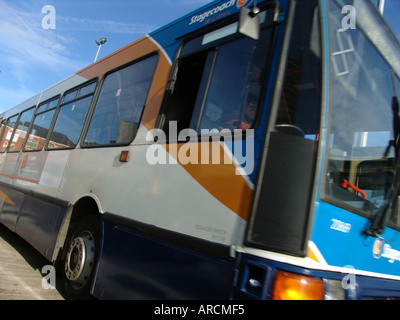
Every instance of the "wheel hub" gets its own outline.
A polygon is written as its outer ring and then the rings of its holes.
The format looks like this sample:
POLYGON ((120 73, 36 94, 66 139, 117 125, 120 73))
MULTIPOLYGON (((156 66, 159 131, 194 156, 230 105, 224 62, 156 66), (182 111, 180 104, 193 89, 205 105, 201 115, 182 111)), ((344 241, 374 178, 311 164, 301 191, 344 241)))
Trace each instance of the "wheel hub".
POLYGON ((71 241, 65 262, 65 272, 67 279, 71 281, 74 285, 78 287, 82 287, 86 282, 88 280, 94 264, 95 243, 94 238, 90 232, 86 231, 71 241))

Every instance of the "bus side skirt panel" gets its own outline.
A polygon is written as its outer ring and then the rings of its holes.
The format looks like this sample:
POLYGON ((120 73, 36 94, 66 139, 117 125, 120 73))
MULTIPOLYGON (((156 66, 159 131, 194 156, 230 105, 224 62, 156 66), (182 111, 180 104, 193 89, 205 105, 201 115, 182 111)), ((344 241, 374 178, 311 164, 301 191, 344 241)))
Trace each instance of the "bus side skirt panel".
POLYGON ((29 194, 17 189, 13 187, 8 188, 0 184, 0 191, 4 199, 1 199, 4 201, 0 215, 0 222, 27 241, 47 259, 51 262, 60 227, 68 209, 67 205, 56 199, 49 201, 49 199, 42 199, 39 194, 29 194))
MULTIPOLYGON (((94 296, 100 299, 223 299, 230 299, 234 272, 234 261, 228 258, 216 257, 215 253, 208 254, 193 250, 184 245, 175 244, 158 237, 140 232, 135 228, 122 226, 105 218, 104 223, 104 242, 93 290, 94 296)), ((169 236, 174 237, 169 231, 159 230, 163 238, 167 232, 169 236)), ((191 237, 187 236, 187 243, 194 241, 191 237)), ((176 234, 176 238, 182 238, 181 234, 176 234)), ((148 226, 156 231, 155 226, 148 226)), ((223 248, 228 252, 230 248, 223 248)), ((205 250, 209 249, 206 245, 205 250)))

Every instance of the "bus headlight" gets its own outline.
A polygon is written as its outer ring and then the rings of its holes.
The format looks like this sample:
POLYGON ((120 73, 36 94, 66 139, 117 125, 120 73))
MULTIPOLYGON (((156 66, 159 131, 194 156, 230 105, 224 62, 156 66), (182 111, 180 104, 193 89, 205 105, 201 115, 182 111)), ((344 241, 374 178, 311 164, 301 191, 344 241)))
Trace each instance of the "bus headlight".
POLYGON ((345 298, 345 291, 342 285, 342 281, 338 280, 327 280, 325 281, 326 287, 325 295, 324 299, 327 300, 344 300, 345 298))

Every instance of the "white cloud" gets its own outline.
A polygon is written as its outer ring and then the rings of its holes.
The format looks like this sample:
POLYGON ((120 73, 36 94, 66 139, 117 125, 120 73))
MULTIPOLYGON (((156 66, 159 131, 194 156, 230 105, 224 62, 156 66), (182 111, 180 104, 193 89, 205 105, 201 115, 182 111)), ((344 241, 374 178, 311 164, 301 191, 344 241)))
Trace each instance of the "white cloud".
POLYGON ((0 0, 0 37, 1 41, 0 50, 0 107, 4 108, 9 108, 27 99, 39 91, 52 84, 54 77, 58 80, 62 80, 56 77, 59 72, 66 76, 70 75, 77 67, 83 67, 83 63, 73 58, 68 50, 69 40, 58 33, 42 29, 42 20, 43 16, 39 10, 38 13, 30 12, 15 5, 8 4, 4 1, 0 0))
MULTIPOLYGON (((35 93, 61 80, 92 62, 91 57, 80 44, 83 40, 87 43, 85 38, 79 38, 83 31, 88 32, 126 34, 147 34, 158 27, 154 25, 129 23, 117 21, 90 19, 62 16, 58 11, 56 17, 56 30, 47 30, 42 28, 42 21, 45 16, 41 11, 41 5, 26 4, 22 2, 11 2, 0 0, 0 108, 8 108, 28 98, 35 93)), ((93 45, 93 58, 97 48, 93 45)))
POLYGON ((72 62, 68 55, 66 38, 64 39, 55 33, 45 33, 41 26, 42 15, 40 11, 36 14, 23 9, 17 6, 9 4, 4 1, 0 0, 0 37, 1 41, 0 48, 0 109, 9 108, 27 99, 34 94, 35 88, 38 88, 38 71, 46 70, 48 69, 53 71, 61 69, 72 62))
POLYGON ((105 20, 98 20, 83 18, 68 17, 58 16, 57 19, 62 23, 70 30, 82 30, 83 27, 86 31, 99 32, 115 33, 126 34, 146 34, 151 32, 158 28, 158 26, 150 24, 133 23, 129 23, 117 21, 105 20))
POLYGON ((71 62, 68 56, 67 44, 68 40, 54 32, 50 32, 43 29, 41 25, 42 17, 40 14, 34 14, 14 6, 9 5, 0 0, 0 39, 2 39, 2 43, 0 47, 0 55, 14 65, 30 68, 30 66, 39 65, 46 65, 47 67, 56 69, 66 64, 71 62))
MULTIPOLYGON (((58 70, 67 66, 75 66, 74 70, 85 65, 83 62, 73 60, 76 53, 71 53, 68 49, 76 44, 73 36, 67 38, 67 34, 83 30, 88 31, 127 34, 145 34, 155 30, 157 26, 149 24, 139 24, 105 20, 96 20, 83 18, 65 17, 57 14, 57 30, 44 30, 42 27, 42 20, 44 16, 40 11, 36 12, 30 12, 15 6, 7 4, 4 0, 0 0, 0 37, 1 41, 0 48, 0 61, 6 61, 12 65, 15 71, 22 72, 30 69, 34 66, 46 66, 46 68, 53 70, 58 70)), ((23 79, 24 74, 17 77, 23 79)))

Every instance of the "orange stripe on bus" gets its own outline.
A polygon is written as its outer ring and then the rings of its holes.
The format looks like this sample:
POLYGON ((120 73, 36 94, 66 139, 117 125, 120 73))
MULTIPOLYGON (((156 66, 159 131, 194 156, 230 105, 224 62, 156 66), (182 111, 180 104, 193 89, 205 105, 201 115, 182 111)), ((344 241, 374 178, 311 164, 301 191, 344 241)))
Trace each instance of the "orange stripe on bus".
POLYGON ((142 38, 124 47, 109 55, 95 63, 81 70, 77 74, 88 79, 90 79, 103 76, 106 73, 123 65, 133 61, 153 52, 158 50, 157 46, 149 39, 146 37, 142 37, 142 38))
POLYGON ((1 200, 11 205, 15 206, 15 204, 4 192, 0 190, 0 200, 1 200))
POLYGON ((319 263, 320 263, 319 259, 317 257, 310 247, 309 246, 308 251, 307 257, 319 263))
POLYGON ((170 64, 167 58, 162 54, 160 54, 159 62, 158 63, 153 80, 151 85, 146 103, 146 107, 143 114, 141 122, 149 131, 155 127, 156 121, 160 111, 166 88, 171 68, 170 64))
MULTIPOLYGON (((232 163, 228 163, 224 158, 226 153, 218 141, 212 143, 208 143, 209 147, 209 164, 205 164, 205 160, 199 151, 197 163, 193 163, 183 164, 177 156, 180 150, 185 144, 178 144, 177 151, 171 149, 169 145, 165 146, 170 155, 174 157, 177 162, 201 185, 217 199, 247 222, 252 199, 253 191, 241 175, 236 175, 236 166, 232 163), (212 161, 213 152, 212 148, 215 148, 215 143, 220 150, 220 159, 219 164, 213 164, 212 161)), ((201 142, 198 147, 201 148, 201 142)))

